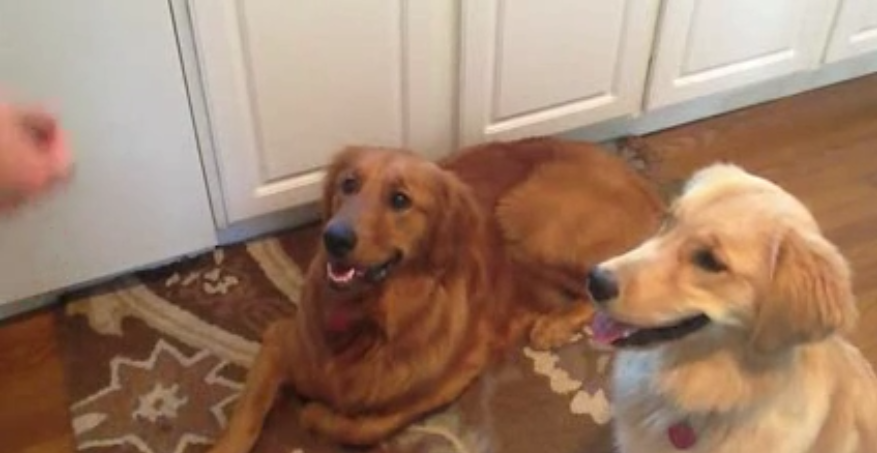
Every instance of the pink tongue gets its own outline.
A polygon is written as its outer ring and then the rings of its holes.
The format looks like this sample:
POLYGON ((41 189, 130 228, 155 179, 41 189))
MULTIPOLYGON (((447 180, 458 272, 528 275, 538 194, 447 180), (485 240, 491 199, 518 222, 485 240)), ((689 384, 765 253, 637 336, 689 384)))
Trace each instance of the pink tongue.
POLYGON ((623 337, 626 332, 630 331, 633 327, 616 321, 612 319, 605 313, 598 311, 595 315, 591 324, 591 328, 593 335, 593 340, 599 343, 608 345, 623 337))

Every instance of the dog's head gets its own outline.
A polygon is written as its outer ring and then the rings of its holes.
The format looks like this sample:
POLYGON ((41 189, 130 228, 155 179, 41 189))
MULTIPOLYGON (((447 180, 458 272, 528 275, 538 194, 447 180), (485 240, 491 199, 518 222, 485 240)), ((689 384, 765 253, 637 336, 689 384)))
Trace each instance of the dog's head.
POLYGON ((418 266, 437 275, 463 257, 472 238, 482 228, 481 213, 471 192, 457 177, 410 151, 355 147, 344 150, 335 157, 326 174, 323 198, 324 229, 323 246, 327 261, 326 277, 331 286, 340 290, 379 283, 404 269, 418 266))
POLYGON ((737 333, 760 352, 776 352, 807 342, 819 340, 852 324, 857 315, 848 264, 835 247, 823 237, 814 219, 799 201, 776 185, 732 165, 718 164, 700 171, 691 178, 679 199, 674 203, 660 232, 633 250, 600 264, 589 274, 588 289, 600 308, 592 326, 596 342, 621 347, 648 347, 691 336, 704 331, 737 333))

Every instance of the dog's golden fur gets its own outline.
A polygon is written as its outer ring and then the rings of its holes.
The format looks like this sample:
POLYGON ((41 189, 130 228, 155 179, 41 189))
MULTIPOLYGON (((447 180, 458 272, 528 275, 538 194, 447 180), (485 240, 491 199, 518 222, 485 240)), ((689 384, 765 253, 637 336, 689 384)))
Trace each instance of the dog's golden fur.
POLYGON ((650 186, 623 162, 591 145, 548 139, 532 139, 509 143, 496 143, 463 150, 437 165, 407 151, 354 147, 339 153, 328 169, 323 200, 326 221, 354 230, 358 239, 344 262, 375 271, 377 282, 355 282, 341 291, 327 283, 334 257, 324 248, 318 252, 309 269, 301 306, 295 318, 274 323, 267 333, 229 427, 214 452, 245 452, 251 448, 279 387, 289 383, 306 402, 300 415, 304 426, 343 444, 365 445, 377 443, 418 418, 455 400, 495 356, 527 331, 535 347, 552 347, 571 340, 593 313, 587 304, 570 302, 586 296, 579 279, 593 264, 633 246, 657 227, 663 207, 650 186), (374 267, 376 263, 392 263, 387 269, 374 267))
POLYGON ((601 307, 612 318, 637 327, 665 326, 692 315, 705 314, 711 321, 706 327, 681 339, 640 348, 620 348, 613 374, 616 435, 621 453, 658 453, 679 451, 669 442, 667 430, 676 423, 687 423, 698 436, 692 452, 857 453, 877 452, 877 381, 868 362, 842 335, 854 324, 857 314, 848 264, 835 247, 822 236, 815 220, 802 204, 778 186, 732 165, 718 164, 695 174, 671 209, 662 231, 635 249, 598 265, 600 269, 614 276, 620 293, 601 307))

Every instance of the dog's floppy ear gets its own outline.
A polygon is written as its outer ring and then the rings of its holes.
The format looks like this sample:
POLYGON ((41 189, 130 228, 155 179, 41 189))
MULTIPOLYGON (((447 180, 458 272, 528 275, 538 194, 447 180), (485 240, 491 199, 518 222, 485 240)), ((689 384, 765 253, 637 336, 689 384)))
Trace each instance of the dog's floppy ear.
POLYGON ((483 212, 472 190, 454 175, 446 170, 439 170, 441 183, 438 218, 434 228, 431 255, 431 261, 436 269, 462 269, 466 272, 470 272, 473 278, 473 284, 477 286, 473 291, 479 291, 486 288, 486 258, 484 254, 486 236, 486 225, 483 212))
POLYGON ((820 340, 835 332, 852 327, 858 315, 853 291, 849 265, 834 245, 815 233, 804 233, 790 229, 781 234, 773 243, 769 259, 771 278, 766 293, 756 308, 756 315, 752 341, 756 350, 765 353, 775 352, 807 342, 820 340))
POLYGON ((334 155, 327 168, 323 183, 321 205, 321 215, 324 220, 328 220, 332 215, 335 192, 338 186, 340 173, 342 172, 364 152, 362 148, 356 147, 347 147, 338 152, 334 155))

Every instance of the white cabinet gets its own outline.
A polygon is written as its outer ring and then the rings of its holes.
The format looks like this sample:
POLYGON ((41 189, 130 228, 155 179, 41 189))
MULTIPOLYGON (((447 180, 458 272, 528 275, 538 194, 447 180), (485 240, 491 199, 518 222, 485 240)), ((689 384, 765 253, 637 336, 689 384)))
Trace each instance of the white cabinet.
POLYGON ((462 2, 461 51, 460 131, 463 144, 555 133, 638 111, 644 86, 659 2, 655 0, 480 0, 462 2))
POLYGON ((837 0, 665 0, 648 97, 648 107, 652 109, 736 88, 814 67, 820 62, 837 0))
POLYGON ((227 218, 230 223, 317 200, 323 167, 334 152, 347 145, 362 144, 412 148, 433 156, 449 151, 455 146, 453 129, 456 2, 449 0, 337 0, 332 2, 271 0, 190 0, 191 16, 227 218))
POLYGON ((826 55, 826 62, 831 63, 844 59, 861 55, 870 52, 877 51, 877 0, 843 0, 832 33, 826 55))
POLYGON ((222 194, 213 194, 220 227, 317 200, 324 167, 334 152, 350 144, 408 147, 434 157, 459 147, 480 142, 559 133, 613 119, 650 113, 657 108, 712 95, 717 97, 743 87, 820 66, 836 15, 835 54, 858 52, 874 44, 875 0, 846 0, 838 15, 839 0, 336 0, 331 2, 268 0, 185 0, 195 49, 199 86, 196 98, 203 94, 208 129, 202 144, 222 194))
POLYGON ((0 304, 123 272, 212 246, 216 239, 177 48, 175 32, 167 2, 120 2, 116 0, 30 0, 0 2, 0 83, 5 95, 46 104, 60 115, 63 126, 68 131, 76 161, 76 174, 71 184, 42 201, 0 221, 0 304))

